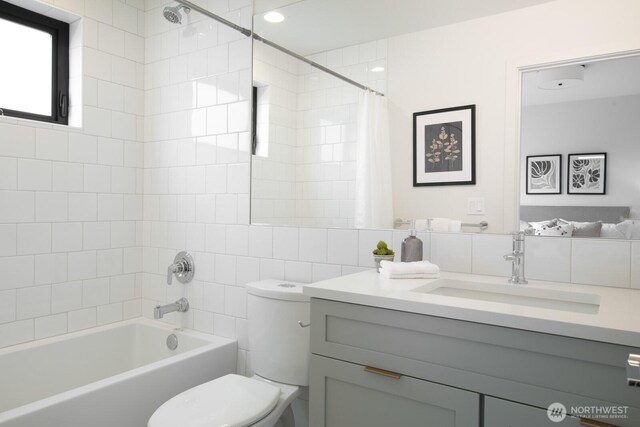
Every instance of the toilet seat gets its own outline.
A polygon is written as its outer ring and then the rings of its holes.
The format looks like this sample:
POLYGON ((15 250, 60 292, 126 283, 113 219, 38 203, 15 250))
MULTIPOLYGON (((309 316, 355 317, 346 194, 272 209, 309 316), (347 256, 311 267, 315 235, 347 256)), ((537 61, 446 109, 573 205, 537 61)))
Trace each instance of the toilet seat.
POLYGON ((151 417, 148 423, 148 427, 173 427, 177 426, 186 427, 242 427, 250 425, 262 419, 272 411, 278 402, 281 390, 277 387, 268 383, 233 374, 229 374, 187 390, 170 399, 157 409, 151 417))

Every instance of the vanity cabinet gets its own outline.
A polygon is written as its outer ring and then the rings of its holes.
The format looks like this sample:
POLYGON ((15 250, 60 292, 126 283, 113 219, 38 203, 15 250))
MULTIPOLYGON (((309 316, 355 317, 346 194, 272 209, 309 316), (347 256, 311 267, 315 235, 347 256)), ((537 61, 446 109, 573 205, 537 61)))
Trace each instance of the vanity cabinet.
MULTIPOLYGON (((625 427, 640 426, 640 387, 630 387, 627 382, 625 367, 629 354, 640 352, 637 348, 471 322, 327 300, 311 298, 311 353, 310 427, 398 425, 452 426, 450 415, 464 426, 519 427, 558 425, 549 421, 545 410, 551 403, 560 402, 567 408, 625 406, 628 418, 605 422, 625 427), (399 379, 377 375, 386 371, 399 379), (390 418, 403 421, 389 423, 390 418)), ((579 419, 569 417, 561 425, 581 425, 579 419)))
POLYGON ((311 381, 316 395, 325 396, 325 399, 315 399, 311 402, 313 417, 312 425, 332 427, 353 427, 357 426, 376 427, 412 427, 419 425, 445 427, 470 427, 479 426, 480 398, 478 394, 430 382, 320 356, 312 355, 311 381), (417 423, 418 419, 425 422, 417 423))

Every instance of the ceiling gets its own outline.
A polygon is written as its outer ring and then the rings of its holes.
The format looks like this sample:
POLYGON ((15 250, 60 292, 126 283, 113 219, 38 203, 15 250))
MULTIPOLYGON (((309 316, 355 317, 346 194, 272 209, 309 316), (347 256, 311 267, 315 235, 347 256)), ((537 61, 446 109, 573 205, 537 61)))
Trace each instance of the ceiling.
POLYGON ((545 3, 554 0, 306 0, 255 0, 254 30, 257 34, 301 55, 306 55, 428 29, 506 12, 545 3), (264 13, 275 9, 285 15, 285 21, 277 24, 269 23, 263 19, 264 13))
POLYGON ((621 96, 640 94, 640 56, 630 56, 630 57, 586 63, 584 71, 584 82, 576 86, 555 90, 538 89, 538 71, 523 72, 522 85, 522 105, 539 105, 621 96))

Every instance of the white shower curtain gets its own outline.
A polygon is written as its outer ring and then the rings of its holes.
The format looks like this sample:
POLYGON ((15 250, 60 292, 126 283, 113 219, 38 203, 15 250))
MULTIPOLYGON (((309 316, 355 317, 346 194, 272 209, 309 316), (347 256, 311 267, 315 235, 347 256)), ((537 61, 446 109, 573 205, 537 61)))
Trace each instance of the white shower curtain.
POLYGON ((356 185, 355 198, 355 228, 380 228, 389 229, 393 228, 393 209, 390 150, 387 101, 385 97, 366 91, 361 94, 358 109, 357 148, 356 185))

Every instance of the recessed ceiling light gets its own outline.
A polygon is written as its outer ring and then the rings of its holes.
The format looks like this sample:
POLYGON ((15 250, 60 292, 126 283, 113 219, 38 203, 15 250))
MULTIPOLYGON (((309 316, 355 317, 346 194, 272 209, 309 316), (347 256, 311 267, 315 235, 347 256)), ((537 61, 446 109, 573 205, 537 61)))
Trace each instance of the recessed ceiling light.
POLYGON ((269 12, 264 15, 264 19, 268 22, 273 23, 279 23, 283 21, 284 21, 285 17, 281 13, 274 11, 270 11, 272 12, 269 12))
POLYGON ((385 68, 381 66, 377 66, 373 68, 369 71, 374 72, 381 72, 385 70, 385 68))

